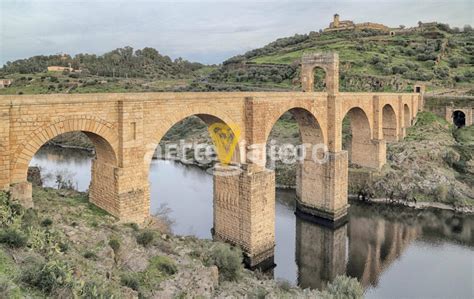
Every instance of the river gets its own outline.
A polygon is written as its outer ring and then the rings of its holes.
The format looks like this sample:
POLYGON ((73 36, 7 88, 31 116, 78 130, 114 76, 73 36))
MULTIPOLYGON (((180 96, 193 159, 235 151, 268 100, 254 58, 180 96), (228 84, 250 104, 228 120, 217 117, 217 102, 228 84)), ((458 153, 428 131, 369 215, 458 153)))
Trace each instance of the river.
MULTIPOLYGON (((276 201, 276 237, 274 277, 305 287, 319 288, 339 274, 346 274, 357 278, 365 288, 365 297, 373 298, 472 298, 474 275, 474 217, 456 214, 450 211, 434 210, 415 211, 407 208, 351 202, 348 224, 334 230, 311 223, 296 217, 294 213, 295 195, 293 191, 278 190, 276 201)), ((200 238, 210 238, 213 218, 212 177, 201 169, 168 161, 154 160, 151 165, 149 179, 151 186, 151 213, 168 208, 169 216, 174 222, 172 229, 175 234, 196 236, 200 238)), ((45 147, 36 154, 29 166, 40 166, 44 186, 55 187, 57 174, 71 181, 79 191, 87 191, 90 182, 91 156, 83 151, 45 147)))

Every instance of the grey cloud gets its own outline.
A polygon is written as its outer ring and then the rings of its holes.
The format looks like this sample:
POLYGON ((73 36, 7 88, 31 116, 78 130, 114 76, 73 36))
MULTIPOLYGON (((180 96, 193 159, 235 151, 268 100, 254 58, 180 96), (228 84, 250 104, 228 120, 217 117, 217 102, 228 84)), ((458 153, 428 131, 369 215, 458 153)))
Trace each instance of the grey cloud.
POLYGON ((372 21, 394 26, 402 24, 413 27, 419 21, 429 21, 434 20, 461 27, 465 24, 472 24, 473 5, 471 0, 446 1, 409 1, 405 0, 351 1, 228 1, 91 1, 16 1, 2 0, 1 5, 0 65, 7 61, 42 54, 51 54, 62 52, 73 54, 84 52, 100 54, 115 48, 127 45, 137 48, 148 46, 157 48, 160 52, 174 57, 178 56, 207 63, 218 63, 228 57, 266 44, 278 38, 299 33, 304 33, 326 27, 334 13, 338 12, 343 19, 351 19, 357 22, 372 21))

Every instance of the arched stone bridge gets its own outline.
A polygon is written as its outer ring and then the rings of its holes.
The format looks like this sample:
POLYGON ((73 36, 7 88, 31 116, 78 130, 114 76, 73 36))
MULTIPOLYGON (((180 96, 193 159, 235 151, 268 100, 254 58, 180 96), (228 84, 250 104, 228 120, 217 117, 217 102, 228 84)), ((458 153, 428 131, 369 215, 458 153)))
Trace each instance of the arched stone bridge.
POLYGON ((96 156, 92 168, 92 179, 89 192, 91 202, 124 221, 142 222, 149 213, 150 202, 148 176, 149 166, 154 150, 162 138, 172 126, 187 117, 195 115, 208 124, 218 121, 241 128, 236 161, 244 171, 236 175, 214 177, 214 236, 242 247, 253 265, 273 256, 275 216, 275 181, 273 172, 265 169, 265 160, 251 159, 259 149, 264 151, 271 129, 280 116, 289 111, 298 122, 303 143, 327 144, 329 161, 320 165, 307 157, 297 173, 298 211, 337 223, 347 214, 348 154, 342 148, 342 120, 348 114, 351 119, 352 133, 351 158, 353 163, 372 168, 379 168, 385 163, 386 143, 402 138, 422 104, 422 93, 350 93, 338 92, 338 54, 314 54, 302 58, 302 79, 304 92, 217 92, 161 93, 85 94, 67 94, 0 96, 0 189, 9 190, 14 199, 31 203, 31 186, 27 181, 27 169, 32 158, 42 145, 62 133, 77 131, 84 132, 96 146, 96 156), (313 70, 316 66, 325 68, 327 92, 312 92, 313 70))

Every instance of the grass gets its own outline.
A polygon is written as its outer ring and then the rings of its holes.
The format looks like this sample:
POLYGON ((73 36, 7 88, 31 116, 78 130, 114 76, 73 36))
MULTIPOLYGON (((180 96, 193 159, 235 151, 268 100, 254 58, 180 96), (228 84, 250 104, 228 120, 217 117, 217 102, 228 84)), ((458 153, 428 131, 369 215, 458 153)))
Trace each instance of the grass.
MULTIPOLYGON (((136 92, 145 92, 172 91, 178 88, 188 87, 194 79, 192 77, 185 79, 171 79, 117 78, 105 77, 90 75, 77 78, 73 78, 59 72, 44 72, 46 73, 28 74, 16 74, 6 75, 4 78, 13 79, 13 83, 10 87, 0 89, 0 95, 37 94, 66 93, 113 93, 136 92)), ((213 68, 207 68, 207 70, 202 70, 200 75, 210 71, 213 68)))
POLYGON ((458 143, 459 143, 463 145, 474 146, 474 127, 472 124, 471 126, 467 126, 459 129, 456 129, 453 133, 454 136, 458 143))

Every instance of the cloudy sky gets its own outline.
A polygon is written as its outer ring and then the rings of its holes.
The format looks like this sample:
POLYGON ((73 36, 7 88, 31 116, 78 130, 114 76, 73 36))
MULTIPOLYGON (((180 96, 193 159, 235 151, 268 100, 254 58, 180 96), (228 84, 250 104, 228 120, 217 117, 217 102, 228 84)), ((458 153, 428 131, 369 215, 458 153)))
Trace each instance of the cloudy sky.
POLYGON ((306 33, 327 27, 334 13, 339 13, 342 19, 349 19, 358 22, 377 22, 396 27, 401 24, 414 27, 418 21, 437 21, 460 27, 469 24, 473 25, 474 5, 472 0, 385 0, 369 1, 365 0, 289 1, 276 0, 270 1, 247 0, 233 1, 199 1, 195 0, 179 1, 132 1, 92 0, 88 1, 70 0, 0 0, 0 66, 7 61, 43 54, 67 53, 74 54, 83 52, 101 54, 110 50, 128 45, 137 48, 148 46, 158 49, 161 53, 175 58, 180 56, 189 60, 207 63, 219 63, 229 57, 266 44, 280 37, 290 36, 296 33, 306 33))

